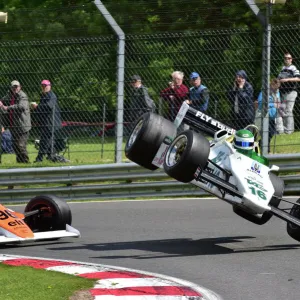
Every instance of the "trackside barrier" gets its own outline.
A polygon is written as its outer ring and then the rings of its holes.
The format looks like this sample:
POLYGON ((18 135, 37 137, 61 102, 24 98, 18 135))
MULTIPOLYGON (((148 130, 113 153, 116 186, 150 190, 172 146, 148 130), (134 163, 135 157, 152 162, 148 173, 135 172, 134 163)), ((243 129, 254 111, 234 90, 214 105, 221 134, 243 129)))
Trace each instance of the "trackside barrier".
MULTIPOLYGON (((63 198, 68 201, 73 200, 78 200, 99 199, 99 200, 123 198, 179 196, 204 196, 209 194, 192 185, 181 183, 170 178, 161 169, 154 171, 147 170, 133 163, 120 163, 116 164, 107 164, 95 165, 34 168, 6 169, 0 170, 0 202, 26 202, 31 198, 39 194, 54 194, 63 198)), ((300 174, 294 174, 300 171, 300 154, 284 154, 267 156, 272 164, 277 164, 280 168, 279 176, 285 181, 285 195, 295 195, 300 194, 300 174)))

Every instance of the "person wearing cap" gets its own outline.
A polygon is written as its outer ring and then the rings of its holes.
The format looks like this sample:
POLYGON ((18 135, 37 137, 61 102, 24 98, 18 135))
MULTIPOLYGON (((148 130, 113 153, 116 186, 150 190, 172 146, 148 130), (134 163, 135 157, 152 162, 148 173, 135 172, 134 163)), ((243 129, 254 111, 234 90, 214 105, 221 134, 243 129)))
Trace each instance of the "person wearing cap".
POLYGON ((179 71, 175 71, 171 74, 172 78, 172 80, 173 81, 169 82, 169 87, 166 88, 160 92, 160 97, 165 100, 168 104, 169 108, 168 116, 166 117, 172 121, 174 120, 183 102, 187 100, 188 96, 189 90, 187 86, 183 84, 184 74, 183 72, 179 71))
POLYGON ((42 93, 40 99, 40 103, 32 105, 35 110, 37 116, 38 122, 40 129, 40 138, 39 151, 37 156, 35 162, 42 162, 45 155, 49 160, 54 161, 54 155, 55 157, 54 149, 54 145, 56 134, 62 127, 61 123, 61 114, 59 106, 57 97, 51 89, 51 82, 45 79, 41 83, 42 93))
POLYGON ((253 88, 251 84, 247 80, 247 73, 243 70, 238 70, 236 74, 233 86, 228 92, 228 98, 232 105, 232 114, 231 118, 232 120, 232 126, 235 128, 244 128, 248 125, 254 123, 255 110, 254 109, 254 101, 253 88))
POLYGON ((281 93, 284 106, 282 117, 282 125, 278 129, 279 133, 283 133, 290 134, 294 132, 294 120, 293 111, 296 99, 298 95, 297 91, 298 85, 297 85, 300 80, 300 72, 297 68, 293 63, 293 56, 288 52, 284 54, 284 64, 278 76, 281 84, 280 89, 280 93, 281 93))
MULTIPOLYGON (((138 75, 133 75, 130 79, 131 91, 130 89, 129 100, 127 105, 126 113, 126 117, 127 121, 131 123, 131 125, 133 125, 134 121, 141 115, 147 112, 155 112, 156 108, 156 107, 154 102, 149 95, 148 90, 142 83, 142 78, 138 75)), ((129 126, 129 130, 132 127, 132 126, 129 126)))
POLYGON ((190 75, 190 82, 192 86, 189 91, 189 99, 185 101, 192 107, 200 111, 204 112, 208 109, 209 99, 209 91, 207 87, 201 84, 201 78, 198 72, 192 72, 190 75))
POLYGON ((30 108, 28 98, 26 94, 22 89, 20 82, 14 79, 10 84, 10 88, 6 96, 4 96, 0 102, 0 108, 2 113, 6 120, 6 124, 10 131, 12 136, 13 148, 16 155, 16 163, 29 163, 29 159, 27 149, 27 143, 31 127, 31 123, 30 108))

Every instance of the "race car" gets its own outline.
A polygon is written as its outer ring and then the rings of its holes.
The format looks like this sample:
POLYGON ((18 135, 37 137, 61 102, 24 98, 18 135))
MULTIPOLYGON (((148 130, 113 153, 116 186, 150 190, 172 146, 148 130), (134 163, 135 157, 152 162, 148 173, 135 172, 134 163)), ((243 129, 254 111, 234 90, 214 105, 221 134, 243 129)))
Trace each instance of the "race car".
POLYGON ((279 205, 281 201, 292 203, 283 199, 284 181, 274 173, 280 169, 276 165, 269 166, 269 161, 260 152, 259 141, 260 137, 258 128, 252 124, 243 129, 238 131, 191 107, 184 102, 173 123, 159 115, 151 113, 146 113, 139 118, 130 134, 125 147, 125 155, 132 161, 150 170, 161 168, 171 177, 179 181, 195 185, 232 205, 235 213, 253 223, 260 225, 265 224, 274 215, 286 221, 288 234, 295 240, 300 241, 300 198, 296 201, 290 209, 280 209, 279 205), (181 132, 178 128, 190 127, 189 129, 181 132))
POLYGON ((66 237, 80 237, 80 232, 71 226, 72 218, 71 210, 66 202, 55 196, 45 195, 41 195, 33 198, 26 205, 24 213, 16 212, 0 204, 0 244, 5 244, 31 242, 45 240, 53 240, 66 237))

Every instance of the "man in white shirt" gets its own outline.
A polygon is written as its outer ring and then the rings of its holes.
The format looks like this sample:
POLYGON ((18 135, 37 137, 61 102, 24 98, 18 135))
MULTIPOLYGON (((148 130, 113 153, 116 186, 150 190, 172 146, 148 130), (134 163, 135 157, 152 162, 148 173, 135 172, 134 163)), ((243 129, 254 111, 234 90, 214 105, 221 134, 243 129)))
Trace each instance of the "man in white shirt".
POLYGON ((278 76, 281 84, 280 88, 281 96, 283 104, 284 109, 282 113, 283 127, 284 133, 289 134, 294 133, 294 121, 293 110, 296 98, 297 98, 297 84, 300 80, 300 73, 296 66, 292 64, 292 55, 289 53, 284 53, 284 65, 281 71, 278 76))

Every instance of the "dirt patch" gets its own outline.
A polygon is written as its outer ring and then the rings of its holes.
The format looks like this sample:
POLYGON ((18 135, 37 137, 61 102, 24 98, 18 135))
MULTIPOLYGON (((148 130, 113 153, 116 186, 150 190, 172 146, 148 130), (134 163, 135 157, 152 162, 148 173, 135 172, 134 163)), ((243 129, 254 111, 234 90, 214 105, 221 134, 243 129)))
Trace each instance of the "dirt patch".
POLYGON ((79 290, 81 291, 77 291, 68 299, 71 300, 94 300, 94 298, 91 294, 89 290, 79 290))

